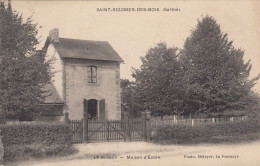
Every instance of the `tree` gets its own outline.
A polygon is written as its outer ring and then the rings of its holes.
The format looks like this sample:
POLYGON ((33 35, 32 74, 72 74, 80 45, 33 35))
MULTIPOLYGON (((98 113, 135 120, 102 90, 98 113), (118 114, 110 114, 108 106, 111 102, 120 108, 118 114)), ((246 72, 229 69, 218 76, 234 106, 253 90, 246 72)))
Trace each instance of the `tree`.
POLYGON ((121 79, 120 85, 121 87, 121 93, 122 113, 122 117, 123 117, 125 112, 127 112, 129 113, 131 117, 136 117, 140 116, 141 112, 139 111, 138 102, 137 100, 136 102, 136 89, 135 82, 130 81, 127 79, 121 79))
POLYGON ((182 109, 183 103, 183 86, 182 71, 180 63, 179 63, 177 54, 178 48, 167 48, 167 43, 159 43, 153 48, 149 49, 145 56, 141 58, 142 64, 140 69, 134 69, 132 75, 136 80, 135 84, 136 88, 135 93, 135 101, 138 101, 137 106, 142 111, 146 110, 150 110, 153 115, 158 115, 160 116, 179 113, 182 109))
POLYGON ((258 77, 251 79, 249 77, 251 66, 250 61, 245 63, 243 59, 244 51, 234 48, 232 41, 228 41, 228 35, 221 32, 220 25, 218 25, 213 17, 207 16, 199 20, 196 27, 185 41, 184 48, 181 53, 182 54, 181 59, 185 73, 184 75, 186 95, 185 105, 187 106, 185 114, 197 114, 202 113, 210 115, 215 114, 220 114, 226 112, 230 112, 238 110, 245 112, 250 100, 253 100, 250 94, 252 88, 258 79, 258 77))
POLYGON ((22 15, 12 11, 10 0, 6 8, 4 2, 1 2, 0 13, 0 85, 0 116, 8 119, 31 120, 33 116, 38 115, 41 110, 40 104, 43 103, 44 99, 47 94, 43 89, 46 84, 50 82, 51 74, 49 61, 44 63, 44 55, 42 51, 35 50, 38 43, 37 34, 38 34, 37 25, 33 23, 32 16, 25 21, 24 22, 22 15))

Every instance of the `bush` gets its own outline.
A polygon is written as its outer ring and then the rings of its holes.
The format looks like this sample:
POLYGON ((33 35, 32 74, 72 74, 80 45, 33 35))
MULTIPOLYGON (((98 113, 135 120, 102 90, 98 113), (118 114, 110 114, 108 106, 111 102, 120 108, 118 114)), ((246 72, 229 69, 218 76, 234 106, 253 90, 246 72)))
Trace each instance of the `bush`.
POLYGON ((254 120, 250 120, 238 122, 227 122, 211 124, 198 125, 193 127, 191 126, 186 125, 162 126, 158 126, 155 130, 155 134, 153 138, 154 142, 167 143, 190 143, 211 142, 221 142, 221 140, 225 141, 229 137, 243 137, 243 141, 248 139, 244 136, 247 135, 251 138, 249 135, 255 134, 255 138, 259 138, 260 130, 260 121, 255 119, 254 120))
POLYGON ((31 158, 35 158, 49 156, 54 156, 60 154, 64 154, 67 150, 70 154, 73 150, 71 144, 72 133, 70 129, 66 124, 62 123, 57 123, 35 122, 14 122, 8 123, 0 126, 1 134, 3 137, 3 142, 5 150, 4 157, 5 161, 16 161, 23 160, 31 158))
POLYGON ((65 144, 70 143, 71 138, 72 134, 68 126, 63 123, 54 123, 34 122, 15 122, 13 123, 4 125, 0 127, 1 132, 4 137, 3 138, 3 142, 5 146, 16 144, 20 145, 23 144, 40 143, 45 145, 58 144, 65 144))

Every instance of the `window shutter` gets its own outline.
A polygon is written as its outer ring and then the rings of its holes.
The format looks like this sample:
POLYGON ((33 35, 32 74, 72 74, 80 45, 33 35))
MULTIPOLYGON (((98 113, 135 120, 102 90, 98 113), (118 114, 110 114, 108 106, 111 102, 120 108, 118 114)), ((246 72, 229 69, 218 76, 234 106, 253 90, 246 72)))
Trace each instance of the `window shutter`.
POLYGON ((89 84, 91 81, 91 67, 87 67, 87 80, 89 84))
POLYGON ((99 119, 100 121, 104 121, 105 119, 105 100, 103 99, 99 101, 99 119))
POLYGON ((84 99, 84 114, 87 115, 88 115, 88 100, 84 99))
POLYGON ((93 66, 92 69, 92 82, 95 83, 97 82, 97 67, 93 66))

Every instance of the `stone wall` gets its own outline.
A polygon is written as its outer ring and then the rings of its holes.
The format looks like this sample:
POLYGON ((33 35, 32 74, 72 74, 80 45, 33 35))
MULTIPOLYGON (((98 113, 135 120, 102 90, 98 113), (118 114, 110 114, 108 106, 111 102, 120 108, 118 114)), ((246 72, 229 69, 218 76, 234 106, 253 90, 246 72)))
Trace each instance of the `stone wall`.
POLYGON ((108 120, 112 120, 121 119, 121 108, 120 85, 120 64, 116 62, 102 61, 89 60, 69 59, 64 59, 64 74, 65 80, 64 84, 65 90, 64 97, 65 95, 65 103, 64 112, 68 112, 70 119, 83 119, 83 103, 84 99, 94 99, 98 100, 105 99, 105 118, 108 120), (93 65, 97 67, 97 83, 88 83, 87 78, 87 66, 90 66, 93 65))

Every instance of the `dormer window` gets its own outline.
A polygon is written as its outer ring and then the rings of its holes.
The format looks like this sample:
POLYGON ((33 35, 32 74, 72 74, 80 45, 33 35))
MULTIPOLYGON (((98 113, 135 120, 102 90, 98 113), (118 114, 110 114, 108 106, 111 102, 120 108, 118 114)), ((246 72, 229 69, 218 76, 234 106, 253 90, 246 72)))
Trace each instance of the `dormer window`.
POLYGON ((95 66, 89 66, 87 67, 88 77, 88 83, 97 83, 97 67, 95 66))

